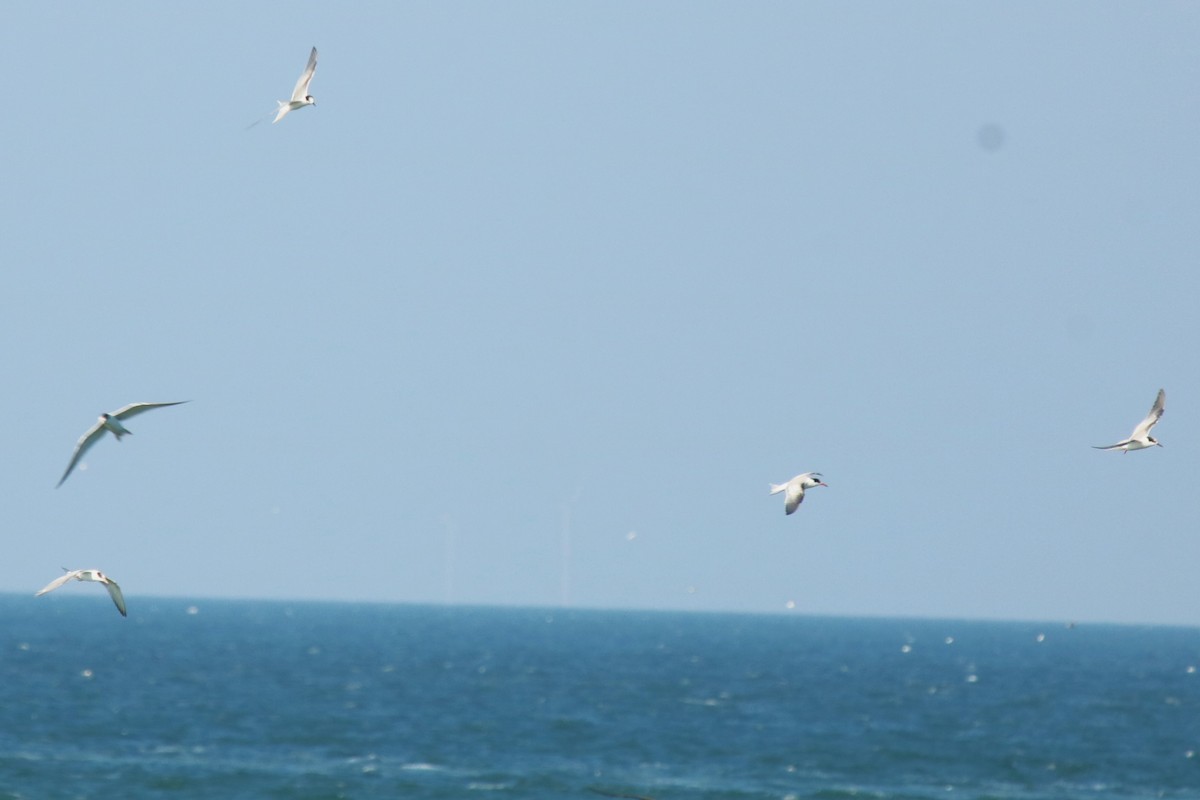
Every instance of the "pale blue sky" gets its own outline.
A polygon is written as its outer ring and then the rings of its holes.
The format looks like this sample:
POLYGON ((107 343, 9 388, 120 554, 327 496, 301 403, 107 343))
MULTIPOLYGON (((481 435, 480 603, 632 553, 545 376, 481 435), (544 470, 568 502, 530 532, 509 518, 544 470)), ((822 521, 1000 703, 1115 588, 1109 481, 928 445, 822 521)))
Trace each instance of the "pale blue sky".
POLYGON ((32 593, 65 566, 102 568, 123 584, 131 611, 154 595, 524 604, 784 612, 919 615, 1200 623, 1199 376, 1196 366, 1200 184, 1200 5, 1185 3, 449 3, 154 3, 9 5, 0 38, 4 180, 0 320, 7 383, 6 554, 0 590, 32 593), (75 441, 99 413, 135 400, 194 402, 133 419, 130 440, 101 442, 60 490, 54 489, 75 441), (1161 449, 1127 455, 1090 450, 1126 436, 1166 387, 1161 449), (289 94, 313 44, 321 50, 312 108, 244 130, 289 94), (766 485, 814 469, 828 480, 789 518, 766 485), (564 582, 564 515, 570 508, 570 567, 564 582), (999 149, 981 147, 981 130, 1003 131, 999 149))

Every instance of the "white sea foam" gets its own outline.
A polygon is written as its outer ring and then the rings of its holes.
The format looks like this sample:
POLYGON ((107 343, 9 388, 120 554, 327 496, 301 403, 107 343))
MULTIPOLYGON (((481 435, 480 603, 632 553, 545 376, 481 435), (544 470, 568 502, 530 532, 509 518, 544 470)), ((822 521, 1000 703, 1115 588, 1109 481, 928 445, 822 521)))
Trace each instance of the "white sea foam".
POLYGON ((407 763, 402 765, 400 769, 407 771, 437 771, 435 772, 445 771, 445 767, 440 766, 425 762, 416 762, 414 763, 407 763))

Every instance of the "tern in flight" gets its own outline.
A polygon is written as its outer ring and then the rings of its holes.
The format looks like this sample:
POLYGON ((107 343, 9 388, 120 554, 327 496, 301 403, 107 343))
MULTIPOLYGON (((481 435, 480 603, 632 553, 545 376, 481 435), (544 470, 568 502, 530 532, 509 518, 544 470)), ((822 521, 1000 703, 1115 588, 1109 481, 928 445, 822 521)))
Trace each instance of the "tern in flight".
POLYGON ((181 404, 189 401, 171 402, 147 403, 146 402, 129 404, 114 412, 102 414, 94 425, 78 440, 71 460, 56 487, 61 486, 65 481, 84 454, 109 430, 119 442, 124 435, 133 433, 121 425, 122 421, 152 409, 181 404))
POLYGON ((122 616, 127 616, 125 602, 120 588, 118 584, 98 570, 91 569, 69 570, 63 568, 66 574, 56 579, 34 594, 40 596, 56 589, 72 580, 98 582, 104 585, 122 616))
POLYGON ((1108 450, 1113 449, 1120 449, 1124 452, 1148 448, 1155 446, 1163 446, 1156 439, 1149 435, 1151 430, 1158 422, 1164 413, 1165 399, 1165 391, 1161 388, 1147 417, 1138 424, 1128 439, 1105 447, 1092 446, 1096 449, 1108 450))
POLYGON ((804 499, 805 489, 820 485, 829 488, 821 479, 821 474, 816 472, 805 472, 782 484, 769 484, 771 496, 780 492, 785 492, 785 512, 788 516, 795 511, 804 499))
POLYGON ((310 105, 315 105, 315 100, 309 93, 309 85, 313 77, 317 63, 318 54, 316 47, 313 46, 308 62, 293 91, 290 101, 278 101, 279 108, 273 124, 278 122, 291 111, 310 105))

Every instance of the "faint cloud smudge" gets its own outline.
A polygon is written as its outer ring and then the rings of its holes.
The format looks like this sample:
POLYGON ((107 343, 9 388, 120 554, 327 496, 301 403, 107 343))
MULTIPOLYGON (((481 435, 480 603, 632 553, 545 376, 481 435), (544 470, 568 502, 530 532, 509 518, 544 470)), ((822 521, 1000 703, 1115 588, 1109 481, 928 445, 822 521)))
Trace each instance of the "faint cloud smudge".
POLYGON ((977 142, 982 149, 989 152, 996 152, 1004 147, 1006 140, 1006 134, 1005 129, 1001 125, 994 123, 987 123, 979 127, 977 134, 977 142))

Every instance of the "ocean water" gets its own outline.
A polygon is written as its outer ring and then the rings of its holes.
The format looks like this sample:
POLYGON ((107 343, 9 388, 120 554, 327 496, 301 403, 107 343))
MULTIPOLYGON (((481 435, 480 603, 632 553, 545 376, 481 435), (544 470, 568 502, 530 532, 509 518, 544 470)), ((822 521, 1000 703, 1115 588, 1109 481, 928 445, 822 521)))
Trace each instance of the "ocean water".
POLYGON ((130 618, 121 619, 100 587, 88 585, 41 598, 0 596, 0 798, 530 798, 596 798, 602 792, 695 800, 781 798, 1198 798, 1200 790, 1200 629, 1048 624, 197 600, 129 599, 130 618))

